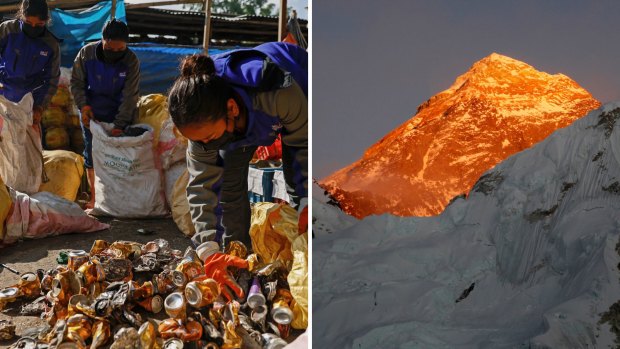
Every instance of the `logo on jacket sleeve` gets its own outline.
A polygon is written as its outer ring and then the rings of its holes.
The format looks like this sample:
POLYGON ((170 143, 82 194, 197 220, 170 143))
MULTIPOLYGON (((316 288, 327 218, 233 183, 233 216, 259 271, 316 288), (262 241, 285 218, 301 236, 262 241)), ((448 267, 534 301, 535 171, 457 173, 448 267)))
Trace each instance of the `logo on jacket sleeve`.
POLYGON ((125 72, 120 72, 119 75, 119 77, 126 77, 127 73, 125 72))
POLYGON ((40 55, 46 57, 48 56, 48 51, 40 51, 40 55))

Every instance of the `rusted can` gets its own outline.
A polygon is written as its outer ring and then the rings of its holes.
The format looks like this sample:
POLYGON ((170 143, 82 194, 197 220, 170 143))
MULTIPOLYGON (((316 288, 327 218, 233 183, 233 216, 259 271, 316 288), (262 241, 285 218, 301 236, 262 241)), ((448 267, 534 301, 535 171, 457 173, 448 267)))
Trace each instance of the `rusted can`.
POLYGON ((169 271, 165 271, 161 273, 154 275, 152 279, 152 283, 154 288, 154 292, 157 294, 164 295, 168 294, 172 292, 176 289, 176 285, 172 282, 172 273, 169 271))
POLYGON ((293 299, 291 294, 289 290, 282 288, 278 289, 274 298, 272 308, 271 315, 275 322, 279 324, 286 325, 290 324, 293 319, 293 313, 291 309, 290 310, 290 305, 293 299))
POLYGON ((244 259, 247 257, 248 253, 247 247, 241 242, 239 241, 230 241, 226 247, 225 252, 227 254, 238 257, 244 259))
POLYGON ((41 283, 39 278, 37 274, 29 272, 30 273, 24 273, 20 278, 20 280, 17 286, 19 289, 21 295, 27 298, 32 298, 40 296, 41 292, 41 283))
POLYGON ((86 251, 82 250, 73 250, 68 252, 68 260, 67 269, 71 270, 76 271, 80 266, 89 261, 89 255, 86 251))
POLYGON ((200 262, 195 260, 190 257, 184 257, 174 270, 172 275, 172 279, 174 284, 179 287, 183 287, 189 282, 198 276, 204 273, 203 266, 200 262))
POLYGON ((111 255, 117 258, 122 259, 133 259, 133 257, 138 257, 141 253, 142 245, 135 242, 125 241, 116 241, 109 246, 107 250, 111 252, 111 255))
POLYGON ((179 319, 185 321, 187 316, 186 311, 186 302, 182 293, 178 292, 174 292, 167 296, 164 302, 165 311, 171 318, 175 319, 179 319))
POLYGON ((92 284, 97 282, 101 282, 105 280, 105 273, 104 268, 98 260, 94 259, 81 265, 76 272, 76 274, 81 283, 82 287, 88 287, 92 284))
POLYGON ((84 344, 84 346, 80 345, 80 347, 84 347, 87 340, 91 337, 92 333, 92 325, 89 318, 85 315, 81 314, 76 314, 71 316, 66 320, 67 332, 67 337, 75 342, 80 344, 84 344))
POLYGON ((95 240, 91 248, 90 252, 90 256, 94 256, 100 254, 110 246, 109 243, 103 240, 95 240))
POLYGON ((102 347, 108 342, 111 336, 110 324, 106 321, 100 320, 101 321, 96 321, 92 327, 92 332, 93 332, 91 348, 93 349, 97 348, 102 347))
POLYGON ((140 285, 134 281, 129 281, 129 296, 132 300, 136 300, 151 297, 155 294, 155 290, 152 281, 147 281, 140 285))
POLYGON ((213 303, 220 293, 219 286, 215 280, 208 278, 203 280, 195 281, 188 283, 185 289, 185 296, 187 300, 187 303, 196 308, 200 308, 208 305, 213 303))
POLYGON ((285 339, 289 337, 290 335, 291 328, 290 324, 276 324, 281 338, 285 339))
POLYGON ((52 294, 58 301, 62 306, 67 306, 72 295, 79 294, 81 288, 80 283, 75 273, 70 270, 68 270, 57 274, 52 283, 52 294))
POLYGON ((163 308, 163 304, 164 302, 161 296, 157 295, 143 299, 143 300, 136 303, 139 305, 146 310, 153 313, 159 313, 163 308))
POLYGON ((262 292, 262 288, 258 277, 255 277, 252 282, 252 284, 248 293, 247 299, 247 303, 253 310, 257 307, 265 305, 266 299, 262 292))
POLYGON ((146 321, 140 328, 138 331, 140 338, 140 348, 145 349, 154 349, 156 345, 157 337, 157 330, 155 325, 151 321, 146 321))
POLYGON ((82 313, 82 309, 84 304, 88 304, 88 298, 86 295, 80 294, 76 294, 71 297, 68 304, 67 308, 68 312, 68 316, 71 316, 82 313))
POLYGON ((8 303, 13 302, 19 297, 19 288, 15 287, 8 287, 1 290, 0 291, 0 310, 4 309, 4 308, 8 303))
POLYGON ((183 341, 179 339, 175 338, 171 338, 169 339, 168 339, 164 342, 163 349, 183 349, 184 345, 183 341))

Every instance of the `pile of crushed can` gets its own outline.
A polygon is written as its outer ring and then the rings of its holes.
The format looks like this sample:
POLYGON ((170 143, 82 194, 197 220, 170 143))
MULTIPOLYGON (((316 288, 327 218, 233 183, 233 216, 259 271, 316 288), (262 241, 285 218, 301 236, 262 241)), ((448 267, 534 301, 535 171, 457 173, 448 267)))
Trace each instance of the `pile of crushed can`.
POLYGON ((40 315, 50 325, 35 337, 22 337, 11 348, 100 348, 111 344, 111 349, 124 348, 207 348, 211 349, 256 348, 276 349, 286 346, 293 315, 291 309, 293 300, 286 280, 287 268, 278 261, 267 265, 261 262, 256 254, 250 254, 242 243, 232 241, 225 249, 226 253, 219 252, 219 245, 211 241, 202 244, 195 249, 189 246, 184 253, 171 248, 166 240, 158 239, 144 244, 125 241, 110 243, 97 239, 89 252, 78 250, 68 252, 68 264, 46 272, 42 269, 22 275, 17 285, 0 290, 0 309, 17 300, 29 300, 20 310, 23 315, 40 315))

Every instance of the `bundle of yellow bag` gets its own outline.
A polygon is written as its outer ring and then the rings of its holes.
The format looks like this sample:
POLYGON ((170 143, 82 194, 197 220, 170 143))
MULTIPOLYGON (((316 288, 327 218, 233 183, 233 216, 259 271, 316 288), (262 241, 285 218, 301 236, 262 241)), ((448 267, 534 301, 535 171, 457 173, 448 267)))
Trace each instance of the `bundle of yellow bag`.
POLYGON ((267 202, 253 204, 252 211, 252 223, 250 229, 250 235, 254 253, 258 254, 265 263, 271 263, 278 260, 284 263, 289 271, 287 279, 294 301, 291 307, 294 317, 291 326, 296 329, 306 329, 308 324, 308 246, 307 233, 299 235, 298 226, 298 218, 296 210, 285 204, 279 204, 267 202))
POLYGON ((67 150, 71 150, 77 153, 82 153, 84 148, 84 143, 78 115, 73 112, 73 100, 70 92, 67 86, 59 86, 56 94, 52 97, 51 102, 47 109, 42 113, 42 123, 44 134, 44 148, 50 150, 62 149, 67 150))

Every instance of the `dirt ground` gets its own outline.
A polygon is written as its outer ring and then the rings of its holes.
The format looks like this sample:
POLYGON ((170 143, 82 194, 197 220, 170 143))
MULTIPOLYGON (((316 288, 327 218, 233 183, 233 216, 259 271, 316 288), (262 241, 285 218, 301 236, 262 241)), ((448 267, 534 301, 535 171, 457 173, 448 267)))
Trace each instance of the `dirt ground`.
MULTIPOLYGON (((93 233, 73 234, 59 236, 37 240, 28 240, 0 250, 0 262, 5 264, 22 273, 27 272, 34 272, 38 269, 48 270, 57 266, 56 258, 60 252, 75 249, 89 251, 94 240, 100 239, 110 242, 118 240, 125 240, 143 243, 159 238, 168 240, 172 248, 182 250, 191 244, 190 239, 184 236, 178 229, 172 219, 121 220, 117 219, 101 219, 101 221, 111 225, 111 229, 93 233), (151 235, 141 235, 136 231, 141 228, 156 231, 151 235)), ((0 320, 12 319, 16 326, 16 336, 20 337, 28 329, 44 326, 45 322, 38 317, 18 315, 20 302, 9 304, 5 310, 0 313, 0 320)), ((5 270, 0 275, 0 288, 11 286, 19 282, 19 276, 5 270)), ((0 348, 7 348, 19 338, 10 341, 0 341, 0 348)))

